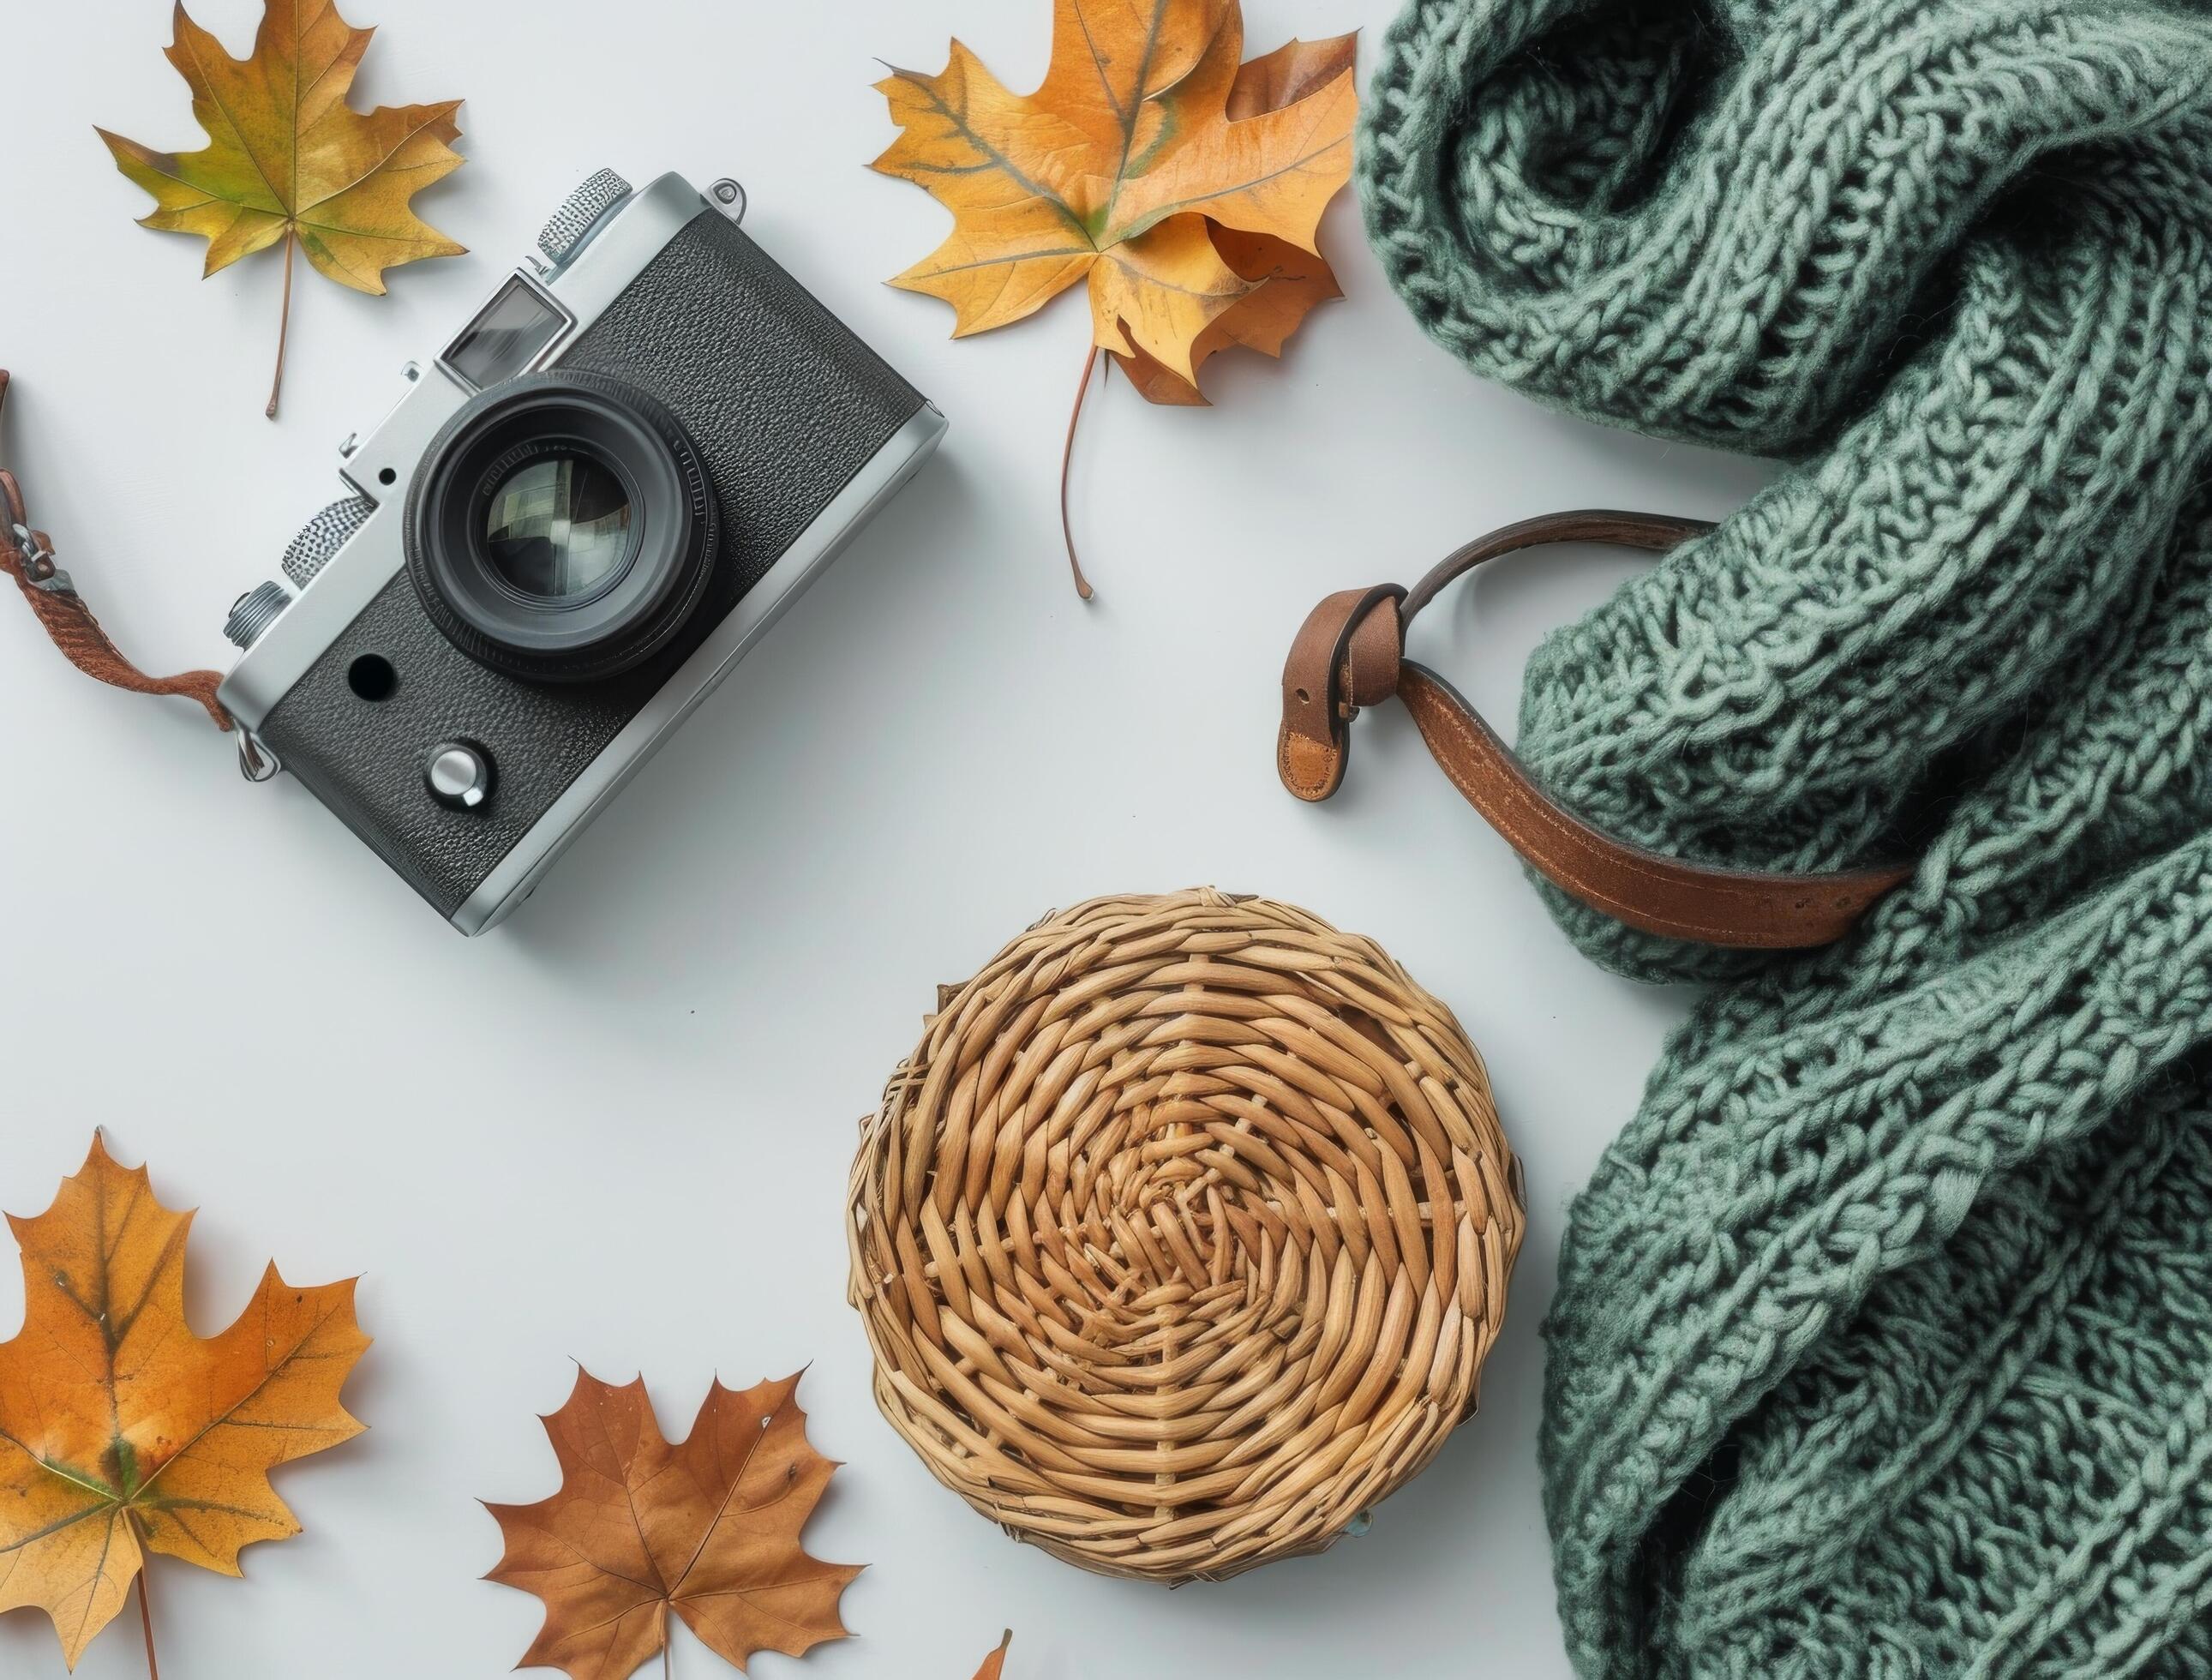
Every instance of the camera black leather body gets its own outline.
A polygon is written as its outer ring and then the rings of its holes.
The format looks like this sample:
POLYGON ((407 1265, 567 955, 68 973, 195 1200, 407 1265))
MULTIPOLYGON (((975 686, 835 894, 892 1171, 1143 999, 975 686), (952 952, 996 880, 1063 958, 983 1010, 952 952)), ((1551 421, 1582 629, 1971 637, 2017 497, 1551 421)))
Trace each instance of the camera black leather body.
POLYGON ((247 648, 221 696, 263 751, 299 778, 462 932, 481 932, 512 910, 559 852, 933 446, 944 426, 938 411, 735 226, 726 182, 704 197, 672 175, 636 195, 603 175, 546 230, 547 264, 520 271, 429 370, 410 369, 412 390, 375 436, 348 448, 343 473, 358 493, 319 515, 287 556, 286 578, 240 599, 230 628, 247 648))

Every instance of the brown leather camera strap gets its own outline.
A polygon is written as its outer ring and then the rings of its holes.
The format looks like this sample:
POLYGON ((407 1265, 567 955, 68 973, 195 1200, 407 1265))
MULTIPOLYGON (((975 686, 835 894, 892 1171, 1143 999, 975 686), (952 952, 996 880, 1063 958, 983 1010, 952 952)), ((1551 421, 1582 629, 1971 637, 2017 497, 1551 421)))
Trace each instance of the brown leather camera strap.
MULTIPOLYGON (((57 648, 81 671, 102 682, 134 692, 186 697, 202 706, 220 728, 229 731, 233 722, 215 697, 221 673, 206 669, 165 678, 150 677, 118 650, 74 587, 68 574, 56 567, 50 538, 31 526, 21 487, 13 473, 0 468, 0 502, 4 502, 4 520, 0 520, 0 566, 12 580, 57 648)), ((0 409, 4 409, 9 376, 0 370, 0 409)))
POLYGON ((1302 800, 1325 800, 1341 785, 1350 746, 1349 724, 1360 709, 1395 696, 1406 704, 1437 763, 1467 800, 1528 863, 1559 888, 1630 926, 1654 934, 1735 948, 1788 949, 1822 945, 1842 936, 1872 904, 1912 873, 1910 863, 1885 863, 1834 873, 1798 874, 1728 869, 1683 861, 1613 837, 1572 813, 1545 791, 1471 705, 1436 673, 1403 657, 1406 627, 1449 583, 1486 562, 1528 547, 1563 542, 1604 543, 1662 553, 1711 528, 1701 520, 1588 509, 1543 516, 1504 527, 1455 551, 1409 591, 1393 584, 1331 594, 1312 612, 1296 638, 1285 668, 1277 766, 1285 786, 1302 800))

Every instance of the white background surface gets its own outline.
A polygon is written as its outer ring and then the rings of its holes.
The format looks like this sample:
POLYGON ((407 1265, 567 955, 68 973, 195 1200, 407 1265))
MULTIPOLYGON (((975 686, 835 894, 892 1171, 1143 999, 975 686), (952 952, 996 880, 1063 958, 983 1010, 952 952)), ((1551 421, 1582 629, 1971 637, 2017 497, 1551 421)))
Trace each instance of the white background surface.
MULTIPOLYGON (((297 1281, 364 1274, 360 1316, 377 1342, 348 1391, 371 1433, 278 1476, 307 1533, 248 1552, 243 1584, 155 1561, 167 1680, 356 1680, 505 1672, 538 1625, 537 1601, 479 1580, 501 1545, 477 1498, 532 1501, 557 1482, 534 1415, 562 1402, 577 1360, 616 1381, 642 1369, 672 1434, 685 1428, 713 1373, 740 1385, 802 1367, 816 1443, 847 1464, 807 1536, 817 1555, 872 1565, 844 1600, 854 1641, 754 1665, 765 1680, 966 1680, 1003 1625, 1018 1629, 1010 1680, 1564 1675, 1534 1469, 1543 1310, 1565 1203, 1626 1114, 1680 1001, 1593 971, 1558 938, 1505 851, 1445 785, 1395 707, 1361 723, 1360 763, 1332 806, 1297 806, 1273 776, 1275 684, 1291 631, 1328 590, 1415 573, 1464 536, 1525 514, 1591 502, 1714 514, 1742 500, 1761 469, 1579 425, 1479 383, 1419 334, 1367 256, 1349 192, 1325 229, 1350 299, 1316 313, 1280 366, 1237 352, 1206 370, 1215 410, 1149 409, 1116 380, 1095 399, 1078 454, 1076 515, 1101 599, 1085 611, 1067 587, 1054 508, 1059 441, 1087 331, 1074 295, 1016 328, 952 344, 944 307, 877 283, 932 247, 946 218, 921 191, 862 167, 890 137, 873 57, 935 70, 955 30, 1018 88, 1042 73, 1045 0, 857 0, 822 7, 668 0, 352 0, 354 21, 380 24, 356 104, 464 95, 465 167, 419 206, 476 254, 394 272, 388 299, 355 296, 301 269, 283 418, 262 419, 281 265, 272 253, 201 284, 199 241, 136 228, 145 200, 111 167, 93 123, 169 148, 196 143, 162 0, 0 1, 9 116, 0 360, 17 375, 4 453, 112 632, 152 669, 224 662, 223 612, 337 488, 334 444, 395 399, 400 363, 435 350, 592 168, 744 179, 754 234, 947 411, 946 447, 501 929, 461 940, 289 779, 252 788, 195 709, 101 691, 67 669, 16 606, 0 600, 0 936, 9 1068, 0 1078, 0 1207, 38 1212, 101 1124, 171 1206, 199 1206, 190 1300, 203 1334, 229 1320, 271 1255, 297 1281), (1212 883, 1294 900, 1382 941, 1455 1009, 1486 1054, 1528 1181, 1531 1230, 1480 1416, 1359 1540, 1221 1586, 1174 1592, 1091 1578, 1006 1539, 937 1486, 873 1410, 862 1331, 845 1302, 842 1196, 856 1129, 933 997, 1043 911, 1098 892, 1212 883)), ((1495 717, 1510 720, 1521 661, 1540 632, 1600 599, 1633 562, 1588 554, 1506 564, 1424 622, 1416 642, 1495 717)), ((1364 25, 1363 81, 1389 0, 1249 0, 1249 51, 1364 25)), ((0 1676, 62 1673, 42 1616, 0 1617, 0 1676)), ((131 1620, 97 1640, 79 1672, 102 1680, 144 1672, 131 1620)), ((196 15, 243 52, 256 0, 196 0, 196 15)), ((679 1630, 681 1680, 727 1671, 679 1630)), ((0 1256, 0 1327, 17 1322, 21 1287, 0 1256)))

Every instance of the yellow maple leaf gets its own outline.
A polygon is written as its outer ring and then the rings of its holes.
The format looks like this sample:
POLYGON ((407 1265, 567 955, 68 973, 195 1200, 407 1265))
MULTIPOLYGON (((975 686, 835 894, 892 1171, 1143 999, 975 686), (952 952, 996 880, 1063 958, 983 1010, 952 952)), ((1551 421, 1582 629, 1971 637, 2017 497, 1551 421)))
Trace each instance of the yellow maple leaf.
MULTIPOLYGON (((210 142, 198 151, 164 153, 98 129, 122 173, 154 196, 157 207, 139 225, 202 235, 208 242, 204 273, 210 275, 280 240, 285 241, 285 314, 289 320, 292 255, 295 244, 318 271, 356 290, 381 295, 389 267, 465 250, 414 215, 411 196, 462 165, 449 143, 457 138, 459 100, 356 112, 346 99, 374 31, 350 27, 329 0, 267 0, 252 55, 235 60, 178 4, 168 58, 192 90, 194 114, 210 142)), ((283 338, 280 330, 277 380, 281 388, 283 338)))
POLYGON ((246 1544, 296 1535, 301 1527, 268 1481, 273 1467, 349 1440, 363 1427, 343 1409, 339 1391, 368 1342, 354 1320, 352 1281, 308 1289, 286 1284, 271 1264, 246 1310, 228 1330, 206 1341, 191 1333, 184 1314, 185 1245, 191 1215, 166 1210, 154 1198, 145 1170, 118 1167, 96 1135, 88 1160, 42 1216, 8 1220, 21 1250, 26 1309, 21 1333, 0 1347, 0 1610, 36 1606, 54 1621, 69 1667, 121 1608, 149 1549, 234 1577, 246 1544))

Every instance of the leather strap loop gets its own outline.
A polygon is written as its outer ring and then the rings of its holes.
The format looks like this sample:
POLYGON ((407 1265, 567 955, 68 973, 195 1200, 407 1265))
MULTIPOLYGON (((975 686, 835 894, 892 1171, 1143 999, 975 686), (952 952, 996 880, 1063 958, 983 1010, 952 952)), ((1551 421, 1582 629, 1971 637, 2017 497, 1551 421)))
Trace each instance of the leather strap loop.
MULTIPOLYGON (((202 706, 220 729, 231 730, 233 721, 216 697, 222 674, 209 669, 165 678, 150 677, 125 656, 107 636, 66 574, 55 565, 51 539, 31 526, 21 490, 12 472, 0 469, 0 504, 4 504, 4 519, 0 519, 0 567, 14 582, 58 649, 82 672, 106 684, 135 692, 187 697, 202 706)), ((0 409, 3 409, 9 376, 0 370, 0 409)))
POLYGON ((1395 585, 1334 593, 1317 606, 1298 634, 1285 668, 1283 683, 1284 721, 1279 738, 1279 773, 1289 791, 1310 802, 1329 798, 1340 782, 1348 751, 1347 724, 1361 706, 1378 703, 1395 691, 1402 637, 1398 603, 1407 592, 1395 585))
POLYGON ((1558 887, 1627 925, 1656 934, 1737 948, 1791 949, 1826 944, 1843 935, 1873 903, 1913 873, 1906 862, 1814 875, 1728 869, 1677 860, 1604 833, 1549 795, 1472 707, 1443 679, 1402 657, 1406 625, 1450 582, 1487 561, 1528 547, 1555 542, 1599 542, 1662 553, 1711 528, 1700 520, 1589 509, 1544 516, 1501 528, 1451 553, 1409 592, 1393 585, 1334 593, 1314 609, 1294 642, 1283 676, 1284 716, 1278 745, 1279 774, 1291 793, 1310 802, 1328 799, 1341 783, 1349 753, 1349 723, 1359 710, 1394 694, 1404 702, 1445 776, 1522 858, 1558 887))

